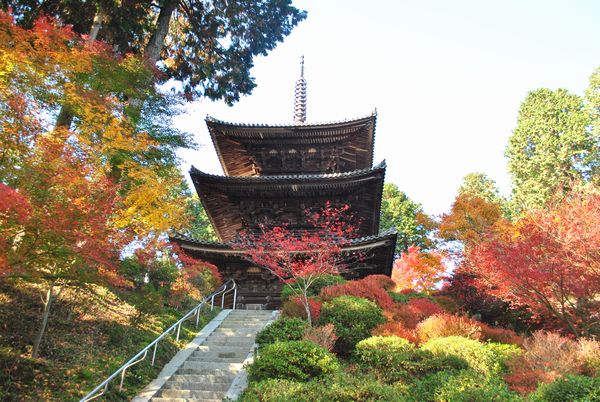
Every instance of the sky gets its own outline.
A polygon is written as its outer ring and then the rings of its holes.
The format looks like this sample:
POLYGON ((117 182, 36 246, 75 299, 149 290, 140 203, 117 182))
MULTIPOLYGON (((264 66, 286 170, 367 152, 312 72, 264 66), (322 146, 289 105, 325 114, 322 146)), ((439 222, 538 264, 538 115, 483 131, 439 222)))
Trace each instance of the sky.
POLYGON ((375 164, 385 159, 387 163, 386 181, 394 183, 429 214, 438 215, 448 211, 463 177, 470 172, 482 172, 495 180, 504 195, 510 195, 510 183, 504 151, 517 120, 519 106, 529 91, 539 88, 564 88, 582 96, 593 70, 600 66, 600 1, 594 0, 459 0, 367 1, 297 0, 293 5, 308 11, 308 16, 269 56, 256 58, 252 74, 256 79, 257 89, 230 108, 222 102, 198 101, 189 105, 187 113, 177 119, 177 126, 194 134, 200 149, 181 152, 185 177, 191 165, 208 173, 223 174, 204 121, 207 114, 225 121, 245 123, 292 123, 294 86, 299 74, 299 56, 305 55, 305 77, 308 83, 307 122, 326 122, 362 117, 378 110, 375 140, 375 164))

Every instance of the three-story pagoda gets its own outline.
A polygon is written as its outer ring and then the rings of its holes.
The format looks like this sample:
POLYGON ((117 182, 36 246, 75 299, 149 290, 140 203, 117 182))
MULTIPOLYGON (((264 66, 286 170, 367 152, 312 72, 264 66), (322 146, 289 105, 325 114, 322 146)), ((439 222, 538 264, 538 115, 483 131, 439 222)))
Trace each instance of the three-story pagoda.
POLYGON ((396 238, 395 231, 379 233, 380 208, 386 166, 385 161, 373 167, 373 150, 376 121, 376 113, 363 118, 330 123, 306 124, 306 86, 302 65, 301 77, 296 83, 294 123, 289 125, 243 124, 230 123, 207 117, 206 123, 225 175, 221 176, 209 174, 192 167, 190 174, 198 195, 220 241, 209 242, 178 235, 170 237, 190 255, 216 265, 225 279, 234 278, 238 284, 238 308, 278 308, 282 283, 265 269, 255 266, 230 245, 240 231, 252 231, 262 224, 277 225, 284 222, 292 229, 303 229, 306 224, 305 211, 319 209, 328 201, 333 205, 350 204, 350 212, 359 219, 358 236, 342 249, 345 254, 359 253, 363 256, 359 264, 345 276, 360 277, 372 274, 391 274, 396 238))

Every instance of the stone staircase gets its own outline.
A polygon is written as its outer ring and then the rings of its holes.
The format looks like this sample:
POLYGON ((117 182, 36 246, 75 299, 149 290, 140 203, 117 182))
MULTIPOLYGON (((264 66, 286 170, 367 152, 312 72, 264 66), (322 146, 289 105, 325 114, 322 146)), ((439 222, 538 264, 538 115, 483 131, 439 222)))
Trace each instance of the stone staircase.
POLYGON ((140 395, 133 399, 134 402, 197 402, 202 401, 206 402, 221 401, 227 394, 243 366, 244 362, 251 358, 253 353, 255 336, 274 316, 272 311, 225 310, 203 329, 195 340, 173 358, 156 380, 147 387, 140 395))

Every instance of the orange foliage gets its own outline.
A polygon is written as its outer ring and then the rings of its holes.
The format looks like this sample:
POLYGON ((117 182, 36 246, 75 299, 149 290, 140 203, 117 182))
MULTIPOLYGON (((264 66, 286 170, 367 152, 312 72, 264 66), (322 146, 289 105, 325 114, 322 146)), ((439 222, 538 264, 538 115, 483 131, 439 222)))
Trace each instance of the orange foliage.
MULTIPOLYGON (((282 315, 290 317, 296 317, 304 319, 308 319, 307 318, 306 310, 301 296, 293 296, 283 303, 282 310, 282 315)), ((313 322, 317 322, 320 315, 321 309, 321 302, 318 300, 312 298, 308 298, 308 303, 310 310, 311 315, 313 322)))
POLYGON ((452 336, 460 336, 478 340, 481 336, 481 328, 478 323, 473 321, 468 318, 455 315, 445 314, 436 314, 419 323, 416 328, 416 333, 420 343, 424 343, 431 339, 452 336))
POLYGON ((382 288, 387 291, 392 291, 396 286, 395 282, 387 275, 378 274, 376 275, 369 275, 362 279, 363 282, 369 283, 382 288))
POLYGON ((486 235, 493 226, 497 222, 501 219, 502 215, 500 206, 484 199, 470 194, 460 194, 456 198, 452 206, 450 214, 443 215, 439 228, 439 236, 447 240, 458 240, 469 246, 483 241, 486 235))
POLYGON ((392 278, 396 284, 396 289, 400 291, 408 289, 424 292, 432 291, 436 286, 445 276, 446 268, 443 263, 443 255, 437 251, 427 252, 422 252, 419 247, 411 246, 406 253, 402 253, 401 257, 395 261, 392 273, 392 278))

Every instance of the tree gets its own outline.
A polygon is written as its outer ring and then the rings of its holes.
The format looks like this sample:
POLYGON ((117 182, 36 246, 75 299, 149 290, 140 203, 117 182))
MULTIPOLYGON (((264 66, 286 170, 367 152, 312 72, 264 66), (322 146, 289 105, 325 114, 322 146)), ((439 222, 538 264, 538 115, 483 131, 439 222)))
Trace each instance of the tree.
POLYGON ((189 222, 189 227, 184 230, 184 234, 195 239, 210 241, 218 241, 215 231, 201 202, 197 195, 195 194, 188 197, 188 205, 187 209, 189 222))
POLYGON ((600 173, 600 151, 598 134, 590 130, 590 114, 586 112, 583 99, 562 89, 553 91, 548 89, 539 89, 529 93, 520 108, 517 126, 509 139, 509 143, 505 153, 509 161, 509 171, 513 180, 513 207, 517 212, 528 209, 544 207, 554 193, 564 194, 570 190, 576 182, 589 182, 600 173))
POLYGON ((72 25, 75 32, 109 43, 114 49, 122 54, 129 53, 143 57, 160 70, 159 81, 164 82, 174 79, 180 82, 182 90, 188 98, 195 96, 205 96, 211 99, 222 99, 229 104, 239 100, 240 95, 249 94, 256 85, 250 74, 254 56, 265 55, 287 36, 297 24, 306 18, 306 12, 299 10, 291 5, 291 0, 245 0, 231 1, 209 0, 199 1, 177 0, 163 0, 157 3, 149 1, 92 1, 76 0, 67 2, 55 0, 41 2, 29 0, 15 0, 0 3, 5 10, 11 7, 20 24, 28 28, 41 16, 52 16, 72 25))
POLYGON ((504 201, 494 180, 490 179, 486 174, 474 172, 475 173, 470 173, 464 176, 458 190, 458 195, 466 194, 479 197, 491 203, 502 205, 504 201))
POLYGON ((470 247, 478 244, 485 240, 486 236, 498 221, 502 219, 502 213, 499 205, 480 197, 465 192, 458 195, 452 205, 450 213, 443 215, 439 225, 439 236, 445 240, 452 241, 456 240, 462 242, 465 247, 470 247))
POLYGON ((576 336, 587 336, 600 333, 600 238, 600 195, 596 193, 570 193, 567 198, 547 211, 530 211, 513 223, 507 222, 496 230, 490 239, 467 251, 465 260, 467 269, 479 277, 478 284, 490 294, 527 309, 534 314, 554 321, 562 328, 576 336))
POLYGON ((428 216, 424 213, 421 205, 410 200, 404 192, 399 191, 397 185, 390 183, 385 183, 382 197, 380 221, 380 230, 384 231, 395 227, 398 232, 398 239, 396 245, 396 253, 399 254, 408 250, 408 246, 415 245, 423 249, 428 249, 434 244, 428 236, 429 232, 433 230, 435 226, 435 222, 428 216))
POLYGON ((430 292, 444 279, 446 270, 447 270, 443 262, 443 254, 437 251, 421 251, 420 247, 410 246, 407 252, 401 254, 400 258, 394 262, 392 274, 392 278, 396 284, 397 291, 407 289, 423 292, 430 292))
MULTIPOLYGON (((338 274, 349 269, 348 256, 342 253, 343 246, 349 244, 350 240, 356 236, 356 226, 353 222, 353 217, 348 215, 349 205, 335 207, 328 203, 319 211, 307 211, 307 221, 310 228, 302 230, 291 230, 285 225, 268 227, 263 225, 258 233, 243 233, 234 247, 243 252, 249 261, 269 271, 283 282, 288 284, 292 290, 301 300, 305 309, 309 324, 313 325, 309 297, 311 287, 322 274, 338 274)), ((354 259, 360 259, 355 254, 354 259)))
POLYGON ((182 225, 183 201, 178 199, 177 177, 182 183, 181 174, 173 165, 165 167, 159 162, 168 157, 171 148, 163 147, 148 132, 135 130, 127 117, 127 98, 140 96, 147 91, 138 87, 151 73, 141 62, 129 56, 116 58, 104 44, 83 40, 69 29, 46 19, 38 20, 31 29, 23 29, 15 25, 10 15, 0 12, 0 182, 3 188, 0 215, 0 266, 5 278, 39 284, 44 291, 44 305, 40 326, 32 351, 34 357, 38 355, 53 301, 64 286, 80 286, 92 282, 124 284, 116 269, 120 251, 124 246, 140 237, 159 234, 166 229, 182 225), (64 103, 71 105, 74 118, 69 126, 53 127, 50 121, 64 103))

